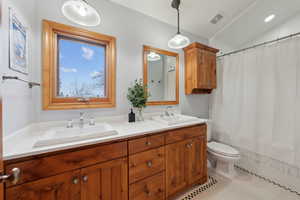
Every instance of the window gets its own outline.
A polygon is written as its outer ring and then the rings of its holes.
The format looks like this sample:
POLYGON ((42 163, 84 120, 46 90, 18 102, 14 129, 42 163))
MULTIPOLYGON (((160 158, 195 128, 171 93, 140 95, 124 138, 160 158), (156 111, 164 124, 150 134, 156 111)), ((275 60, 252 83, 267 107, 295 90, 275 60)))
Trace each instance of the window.
POLYGON ((44 44, 43 91, 43 107, 47 110, 69 109, 92 108, 100 108, 115 107, 115 38, 97 33, 44 20, 44 44))
POLYGON ((59 36, 58 41, 58 59, 57 70, 58 74, 57 79, 58 83, 57 90, 57 96, 61 98, 75 97, 96 98, 106 98, 105 87, 105 56, 106 52, 105 50, 105 46, 100 44, 95 44, 89 43, 84 41, 76 40, 62 36, 59 36))

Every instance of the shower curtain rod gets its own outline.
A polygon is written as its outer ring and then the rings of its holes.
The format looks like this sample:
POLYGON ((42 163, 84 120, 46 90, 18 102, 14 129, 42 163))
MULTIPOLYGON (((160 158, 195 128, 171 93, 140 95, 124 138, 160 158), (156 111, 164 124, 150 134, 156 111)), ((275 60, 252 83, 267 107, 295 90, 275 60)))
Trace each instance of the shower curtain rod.
POLYGON ((238 50, 233 51, 228 53, 223 54, 219 56, 216 57, 219 58, 234 54, 245 51, 250 49, 257 48, 257 47, 272 43, 276 42, 290 38, 300 35, 300 32, 296 32, 298 33, 290 34, 290 35, 279 38, 269 41, 261 43, 245 48, 238 50))

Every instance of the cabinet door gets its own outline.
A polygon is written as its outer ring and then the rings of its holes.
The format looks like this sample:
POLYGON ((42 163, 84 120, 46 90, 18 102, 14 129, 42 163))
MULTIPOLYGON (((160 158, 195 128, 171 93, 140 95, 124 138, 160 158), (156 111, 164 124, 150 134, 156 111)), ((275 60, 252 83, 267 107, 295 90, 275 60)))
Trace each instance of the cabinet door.
POLYGON ((200 181, 206 182, 207 176, 207 167, 206 146, 206 139, 205 135, 200 137, 194 138, 190 140, 189 141, 187 145, 188 150, 187 157, 187 163, 186 161, 187 169, 187 174, 189 186, 191 184, 197 183, 200 181))
POLYGON ((199 50, 198 57, 198 67, 197 71, 198 83, 198 88, 207 89, 215 89, 216 87, 216 55, 215 53, 203 50, 199 50))
POLYGON ((116 160, 102 164, 97 165, 82 169, 81 173, 82 177, 81 190, 81 200, 128 200, 128 174, 127 159, 120 159, 116 160))
POLYGON ((9 200, 80 200, 80 175, 79 170, 75 172, 67 173, 61 175, 55 176, 24 184, 19 186, 11 187, 6 189, 6 199, 9 200))
POLYGON ((186 166, 185 164, 187 160, 186 156, 187 150, 186 146, 188 141, 184 141, 182 142, 171 144, 166 146, 166 188, 167 196, 170 196, 174 194, 184 188, 188 183, 186 177, 186 166))
POLYGON ((153 176, 142 180, 131 185, 130 184, 129 193, 129 199, 132 200, 164 200, 165 198, 165 173, 163 172, 161 173, 153 176))

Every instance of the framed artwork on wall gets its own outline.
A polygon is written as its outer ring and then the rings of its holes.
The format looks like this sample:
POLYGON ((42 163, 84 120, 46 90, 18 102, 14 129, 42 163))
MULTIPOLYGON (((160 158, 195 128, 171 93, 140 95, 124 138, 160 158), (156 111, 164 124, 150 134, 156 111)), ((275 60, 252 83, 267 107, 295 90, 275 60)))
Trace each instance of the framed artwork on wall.
POLYGON ((24 74, 28 74, 28 33, 27 29, 22 22, 21 22, 12 8, 9 8, 9 67, 10 69, 24 74))

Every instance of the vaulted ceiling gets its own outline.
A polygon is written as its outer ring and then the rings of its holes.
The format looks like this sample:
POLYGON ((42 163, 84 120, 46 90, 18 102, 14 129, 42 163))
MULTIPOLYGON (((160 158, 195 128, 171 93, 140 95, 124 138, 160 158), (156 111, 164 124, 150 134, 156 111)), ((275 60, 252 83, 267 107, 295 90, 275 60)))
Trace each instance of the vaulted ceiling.
MULTIPOLYGON (((183 29, 193 34, 208 38, 212 37, 216 32, 229 23, 236 17, 244 10, 252 4, 256 0, 182 0, 180 9, 181 15, 181 25, 183 29), (217 25, 210 24, 210 20, 219 13, 225 16, 217 25)), ((177 22, 177 15, 176 10, 171 7, 172 0, 111 0, 111 1, 132 9, 169 24, 176 26, 177 22)))
MULTIPOLYGON (((252 39, 280 24, 294 15, 300 12, 300 0, 181 0, 181 26, 184 30, 199 36, 205 37, 209 39, 216 38, 230 44, 234 47, 238 47, 252 39), (210 22, 213 17, 218 14, 225 16, 219 23, 215 25, 210 22), (265 17, 273 13, 276 14, 276 19, 267 24, 264 21, 265 17)), ((172 0, 108 0, 110 1, 124 6, 152 17, 163 22, 176 26, 177 22, 176 19, 176 10, 171 7, 172 0)))

